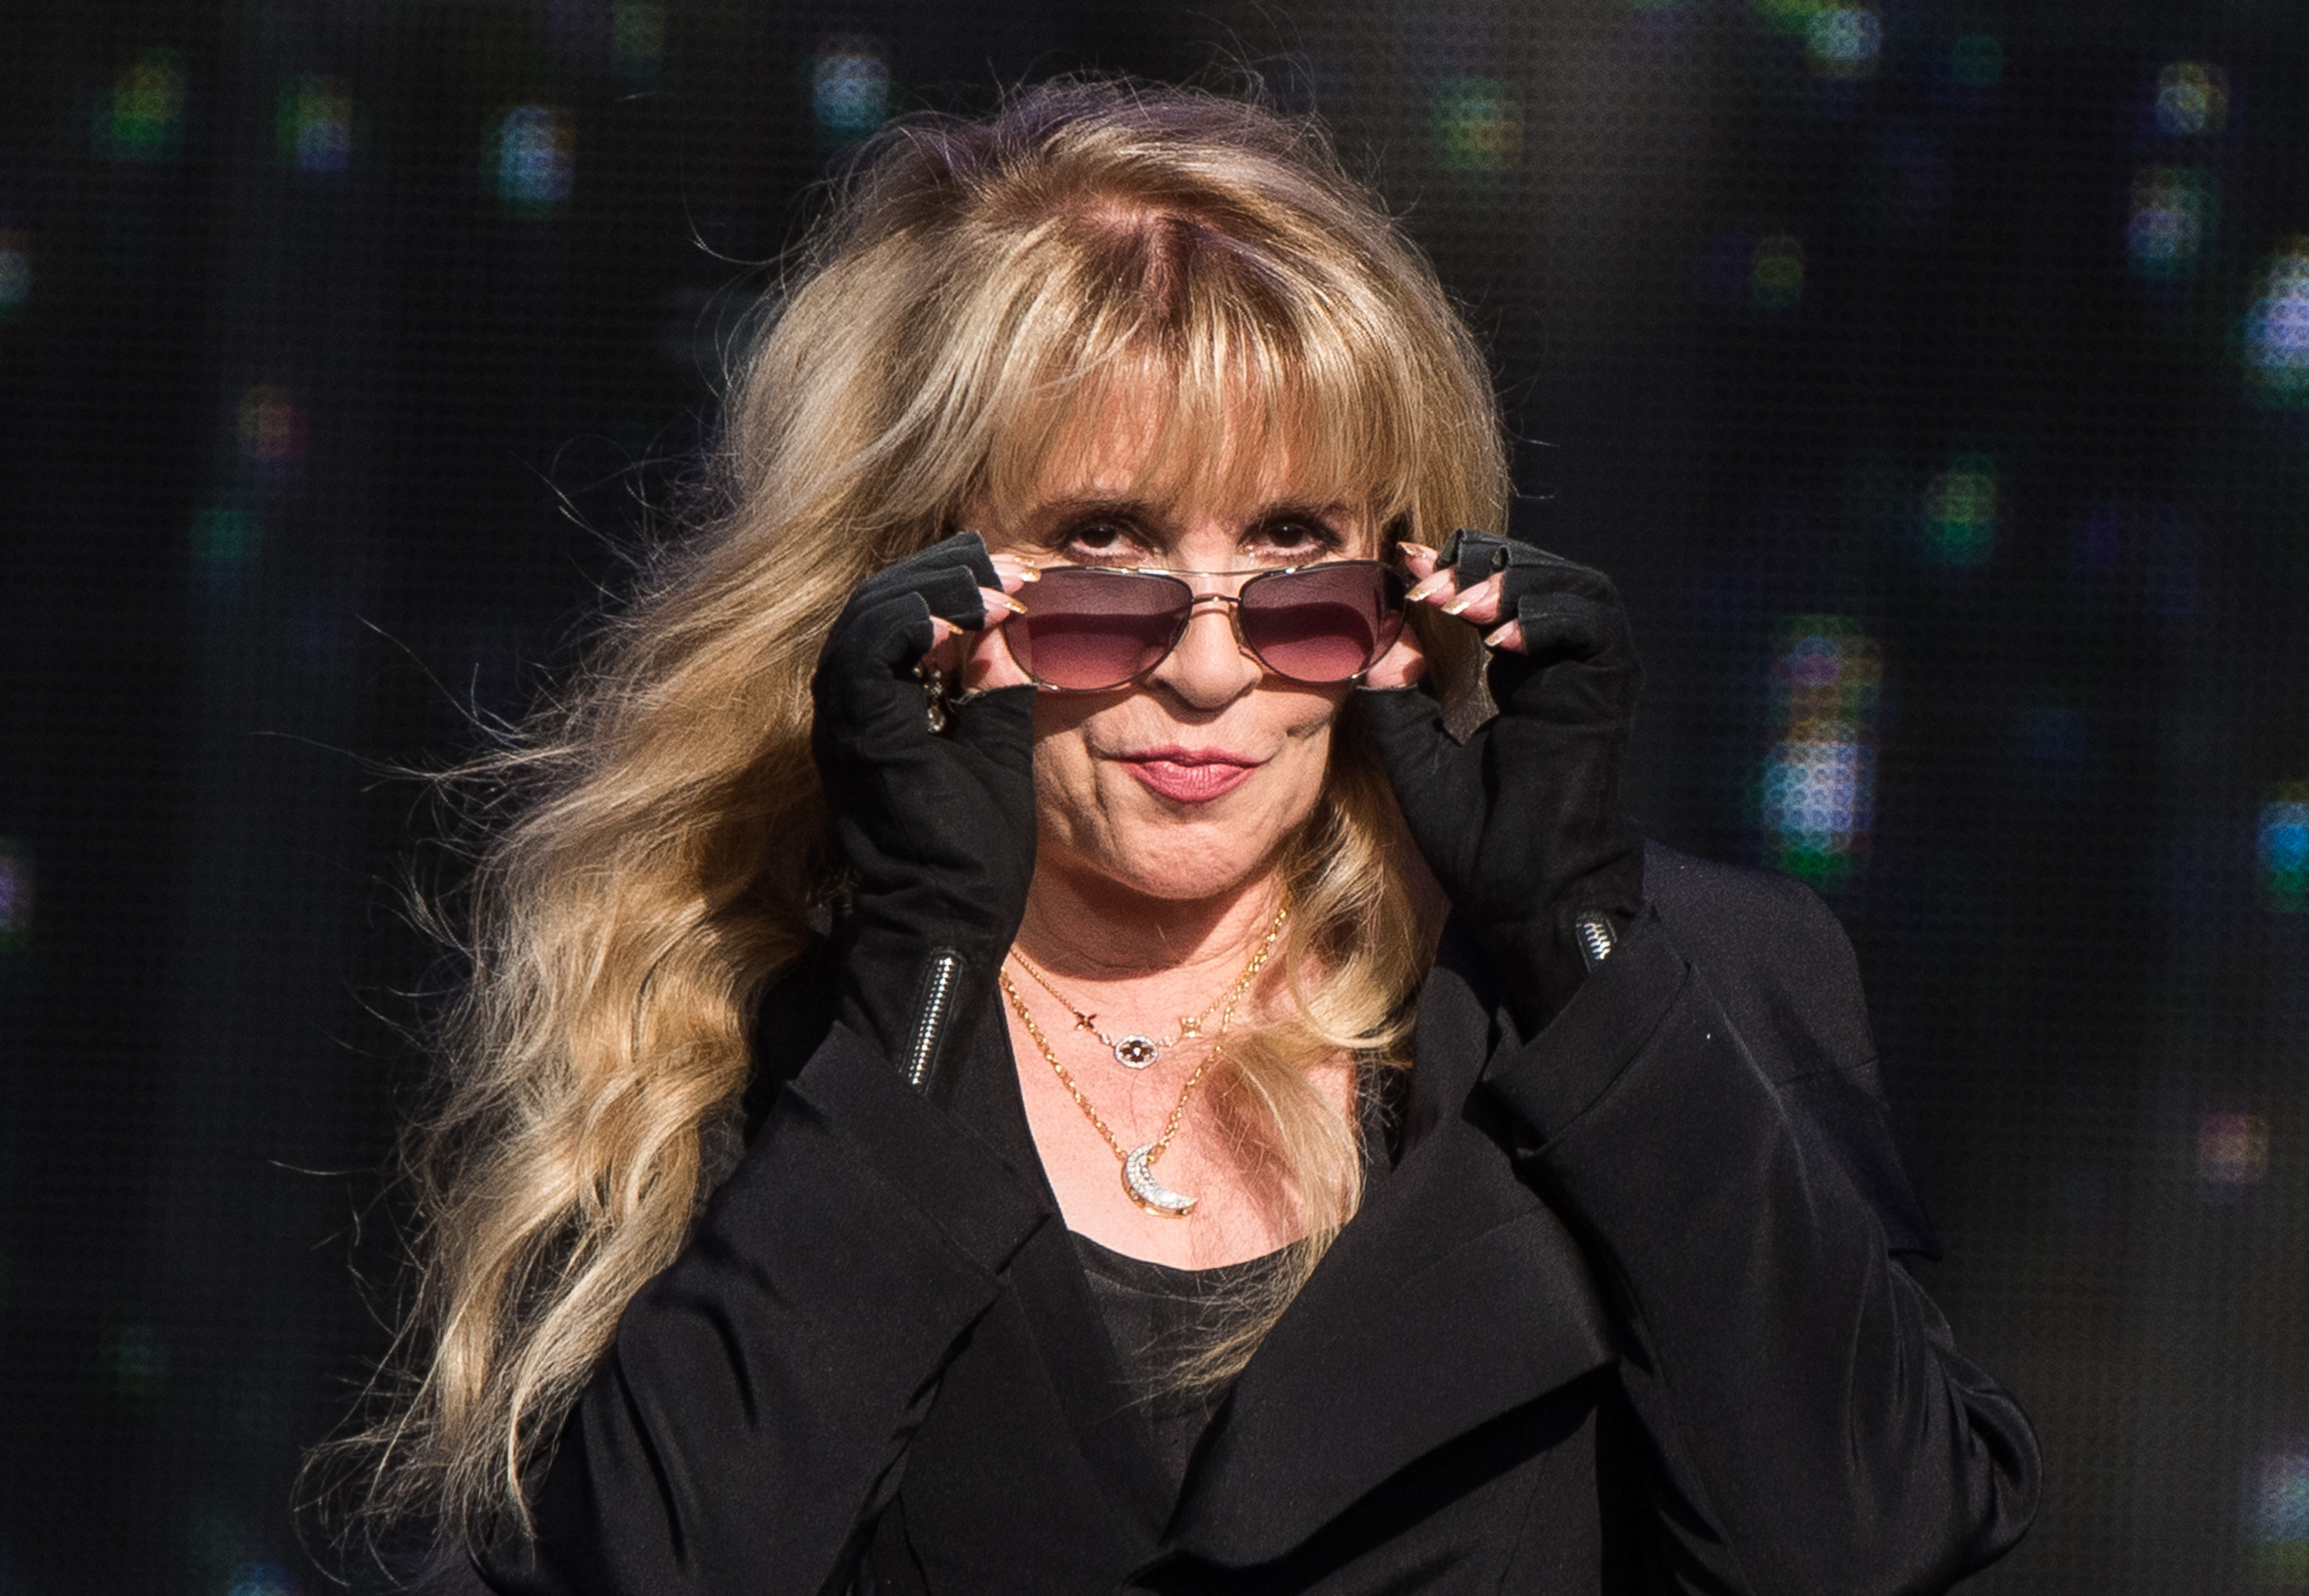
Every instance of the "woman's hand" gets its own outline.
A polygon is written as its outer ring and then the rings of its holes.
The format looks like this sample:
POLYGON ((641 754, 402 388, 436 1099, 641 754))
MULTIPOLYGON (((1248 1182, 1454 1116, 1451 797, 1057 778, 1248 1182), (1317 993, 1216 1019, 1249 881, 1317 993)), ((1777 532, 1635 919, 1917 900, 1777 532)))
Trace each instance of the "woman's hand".
POLYGON ((990 634, 1013 609, 1009 596, 1028 576, 1015 562, 1000 570, 974 533, 955 535, 866 579, 830 630, 811 686, 816 709, 811 744, 842 858, 852 875, 852 907, 835 929, 844 964, 840 1016, 921 1086, 929 1086, 945 1039, 989 988, 1022 915, 1033 867, 1035 815, 1032 736, 1033 692, 999 647, 977 650, 990 663, 973 671, 990 686, 949 703, 927 669, 956 658, 963 633, 990 634))
MULTIPOLYGON (((1457 912, 1501 965, 1512 1012, 1528 1032, 1545 1023, 1574 991, 1589 961, 1578 923, 1599 916, 1617 933, 1642 905, 1642 840, 1619 808, 1619 771, 1641 677, 1617 591, 1603 574, 1508 539, 1463 530, 1440 551, 1404 545, 1416 582, 1410 599, 1483 629, 1493 650, 1489 682, 1500 712, 1461 743, 1446 732, 1440 704, 1419 687, 1375 686, 1362 691, 1411 833, 1457 912)), ((1408 677, 1399 669, 1375 682, 1408 677)))

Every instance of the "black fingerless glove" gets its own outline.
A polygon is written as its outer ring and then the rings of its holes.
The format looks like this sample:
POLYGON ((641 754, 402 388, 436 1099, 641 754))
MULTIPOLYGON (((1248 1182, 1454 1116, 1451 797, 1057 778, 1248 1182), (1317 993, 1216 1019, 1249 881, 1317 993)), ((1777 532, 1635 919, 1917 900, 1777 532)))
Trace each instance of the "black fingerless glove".
POLYGON ((982 626, 982 589, 1001 586, 981 539, 966 532, 949 538, 871 576, 860 586, 829 633, 811 686, 816 709, 811 746, 853 894, 834 928, 841 971, 837 1016, 890 1058, 919 1089, 930 1090, 947 1039, 972 1023, 1021 920, 1033 866, 1033 686, 995 689, 951 707, 942 733, 930 730, 926 692, 915 669, 933 643, 932 615, 969 630, 982 626))
POLYGON ((1619 773, 1642 675, 1615 587, 1603 574, 1498 535, 1460 531, 1440 554, 1463 591, 1505 571, 1502 612, 1520 621, 1528 652, 1494 652, 1488 680, 1500 712, 1461 743, 1446 733, 1442 708, 1423 687, 1360 691, 1411 832, 1464 924, 1499 967, 1509 1010, 1526 1037, 1544 1027, 1642 907, 1642 839, 1620 809, 1619 773))

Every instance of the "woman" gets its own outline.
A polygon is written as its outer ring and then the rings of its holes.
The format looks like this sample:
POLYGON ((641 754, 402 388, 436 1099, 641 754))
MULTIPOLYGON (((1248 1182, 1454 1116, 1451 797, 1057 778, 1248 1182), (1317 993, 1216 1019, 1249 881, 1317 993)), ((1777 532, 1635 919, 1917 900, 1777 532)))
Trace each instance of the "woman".
POLYGON ((1036 90, 989 122, 924 121, 885 137, 825 231, 732 397, 726 515, 638 603, 526 769, 540 787, 483 862, 477 956, 445 1109, 415 1145, 428 1252, 413 1325, 416 1378, 381 1431, 378 1512, 421 1514, 499 1591, 1919 1591, 1941 1589, 2016 1540, 2036 1497, 2035 1444, 2012 1400, 1962 1359, 1900 1259, 1933 1245, 1889 1140, 1848 947, 1803 888, 1647 847, 1618 810, 1616 776, 1639 676, 1617 596, 1602 575, 1499 537, 1509 486, 1483 365, 1426 266, 1308 130, 1232 102, 1090 83, 1036 90))

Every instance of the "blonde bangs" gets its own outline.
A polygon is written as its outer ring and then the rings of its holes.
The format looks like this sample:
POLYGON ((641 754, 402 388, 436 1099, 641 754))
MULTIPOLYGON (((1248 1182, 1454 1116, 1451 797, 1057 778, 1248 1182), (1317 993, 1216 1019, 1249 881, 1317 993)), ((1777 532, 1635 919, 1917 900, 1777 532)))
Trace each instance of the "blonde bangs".
POLYGON ((987 304, 962 306, 951 329, 956 355, 976 347, 990 355, 981 392, 999 397, 982 421, 988 455, 975 487, 1013 503, 1031 497, 1061 460, 1074 461, 1094 418, 1160 395, 1159 409, 1141 419, 1152 437, 1125 492, 1162 496, 1185 484, 1181 471, 1234 493, 1284 459, 1293 496, 1369 508, 1377 525, 1405 532, 1420 520, 1421 377, 1368 287, 1279 252, 1258 255, 1234 239, 1162 251, 1154 243, 1172 219, 1150 217, 1132 235, 1143 246, 1124 253, 1104 237, 1052 221, 1021 239, 985 281, 987 304), (1000 292, 1020 282, 1034 285, 1024 294, 1000 292))

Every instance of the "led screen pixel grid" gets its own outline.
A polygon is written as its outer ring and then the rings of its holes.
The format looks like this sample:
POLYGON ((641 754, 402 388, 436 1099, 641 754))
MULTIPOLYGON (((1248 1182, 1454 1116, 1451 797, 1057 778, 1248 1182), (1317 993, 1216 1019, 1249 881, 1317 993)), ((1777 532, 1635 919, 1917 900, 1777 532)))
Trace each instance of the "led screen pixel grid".
POLYGON ((1684 847, 1793 872, 1823 892, 1855 939, 1900 1127, 1950 1255, 1926 1274, 1967 1349, 2019 1391, 2045 1438, 2049 1497, 2037 1531, 1981 1592, 2192 1592, 2309 1588, 2309 755, 2300 617, 2309 557, 2309 23, 2276 1, 2093 7, 1853 0, 1595 0, 1543 5, 1018 5, 981 17, 899 4, 334 3, 55 7, 19 20, 0 77, 0 447, 8 562, 0 622, 0 1592, 318 1592, 287 1514, 297 1449, 330 1428, 381 1338, 350 1266, 387 1290, 393 1256, 376 1176, 416 1065, 397 1033, 442 976, 396 911, 401 872, 445 869, 422 787, 389 772, 442 762, 528 702, 704 435, 722 351, 826 170, 892 113, 984 103, 994 83, 1089 65, 1177 77, 1250 63, 1281 104, 1319 109, 1435 257, 1493 349, 1518 438, 1517 532, 1613 570, 1630 598, 1650 674, 1630 797, 1648 828, 1684 847))

